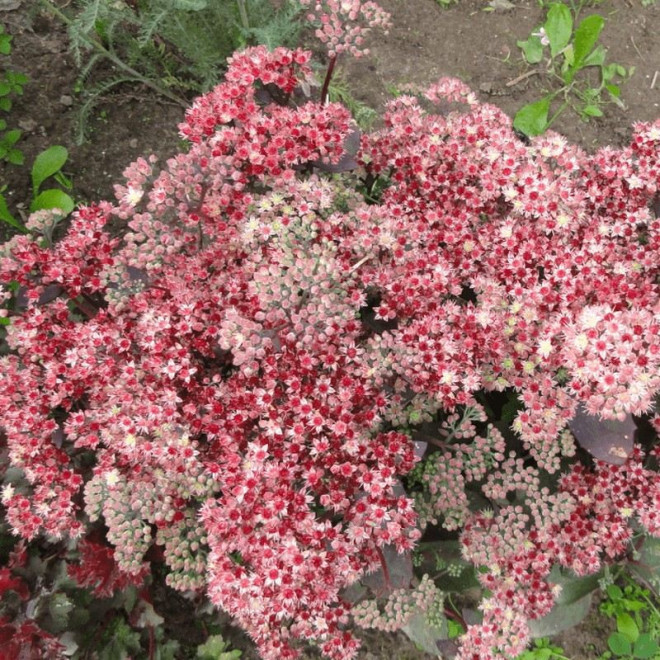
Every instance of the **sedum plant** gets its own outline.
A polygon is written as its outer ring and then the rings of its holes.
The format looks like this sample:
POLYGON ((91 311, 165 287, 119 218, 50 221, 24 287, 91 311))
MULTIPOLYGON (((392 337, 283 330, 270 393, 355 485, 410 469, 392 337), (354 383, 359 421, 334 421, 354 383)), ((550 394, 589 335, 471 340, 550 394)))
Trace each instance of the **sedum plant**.
MULTIPOLYGON (((110 593, 131 586, 145 594, 157 573, 174 589, 206 599, 245 628, 266 660, 296 658, 303 643, 315 644, 324 657, 347 660, 359 652, 352 625, 404 631, 426 650, 467 659, 513 657, 533 639, 580 619, 605 566, 634 560, 630 567, 657 589, 660 486, 657 469, 659 419, 653 412, 660 386, 659 220, 654 212, 660 172, 660 124, 637 124, 630 147, 588 154, 551 132, 526 144, 517 139, 509 118, 454 79, 441 79, 420 99, 404 95, 389 103, 383 129, 360 136, 345 107, 325 101, 330 75, 318 101, 307 95, 312 79, 309 52, 260 46, 232 55, 224 82, 194 102, 179 129, 189 148, 162 165, 152 156, 129 165, 114 199, 78 209, 61 240, 48 244, 41 221, 3 245, 0 272, 6 331, 0 401, 8 464, 1 501, 14 534, 28 541, 44 538, 71 554, 69 574, 81 586, 110 593), (449 102, 465 110, 443 112, 449 102)), ((331 2, 315 5, 346 29, 341 39, 327 43, 332 57, 359 44, 350 18, 360 18, 358 0, 346 16, 331 2)))

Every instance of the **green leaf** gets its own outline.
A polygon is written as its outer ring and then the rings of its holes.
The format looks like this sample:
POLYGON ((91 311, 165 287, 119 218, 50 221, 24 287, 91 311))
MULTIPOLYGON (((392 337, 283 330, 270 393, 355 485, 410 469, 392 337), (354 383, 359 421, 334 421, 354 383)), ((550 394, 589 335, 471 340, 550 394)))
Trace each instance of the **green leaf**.
POLYGON ((9 55, 11 51, 11 39, 13 38, 7 35, 3 35, 3 36, 0 40, 0 54, 5 55, 9 55))
POLYGON ((571 571, 564 573, 556 564, 551 571, 548 577, 550 583, 561 585, 561 592, 556 600, 557 604, 562 605, 569 605, 584 598, 586 595, 590 594, 599 588, 599 581, 602 577, 602 573, 581 577, 576 577, 571 571))
POLYGON ((35 196, 44 180, 58 172, 64 165, 68 157, 68 152, 66 148, 58 145, 54 145, 37 155, 32 168, 32 177, 33 193, 35 196))
POLYGON ((535 36, 531 36, 525 41, 517 41, 517 44, 523 51, 525 58, 529 64, 535 64, 541 62, 543 55, 543 46, 539 37, 535 36))
POLYGON ((40 193, 33 201, 30 207, 30 211, 34 212, 38 210, 51 209, 61 209, 66 216, 73 211, 75 205, 71 197, 59 189, 49 189, 40 193))
POLYGON ((401 630, 418 646, 428 653, 437 656, 438 652, 438 647, 436 642, 440 640, 448 639, 448 628, 446 624, 446 619, 443 615, 438 625, 430 625, 424 613, 418 613, 413 615, 401 630))
POLYGON ((635 621, 629 613, 622 613, 617 616, 617 626, 618 632, 624 635, 631 643, 636 641, 639 636, 639 629, 635 621))
POLYGON ((241 657, 241 650, 228 650, 228 645, 224 640, 222 635, 211 635, 205 643, 197 647, 197 657, 203 660, 236 660, 241 657))
POLYGON ((603 46, 599 44, 583 61, 582 66, 602 66, 604 63, 606 55, 606 50, 603 46))
POLYGON ((516 129, 529 136, 534 136, 542 134, 546 129, 548 122, 548 114, 551 100, 549 96, 538 101, 527 105, 520 109, 514 118, 513 125, 516 129))
POLYGON ((591 603, 591 593, 569 604, 563 604, 557 603, 547 615, 539 619, 529 621, 530 632, 533 638, 551 636, 573 627, 586 617, 590 609, 591 603))
POLYGON ((607 596, 612 600, 617 600, 623 597, 623 592, 620 587, 614 584, 609 584, 606 590, 607 596))
POLYGON ((616 98, 620 98, 620 87, 616 85, 612 84, 606 84, 605 87, 610 94, 616 98))
POLYGON ((1 144, 6 147, 10 147, 14 145, 20 138, 22 134, 20 130, 14 129, 15 130, 8 131, 0 141, 1 144))
POLYGON ((0 220, 10 225, 23 233, 27 233, 27 229, 17 220, 14 217, 9 211, 6 201, 3 195, 0 194, 0 220))
POLYGON ((546 21, 544 25, 545 32, 550 43, 551 56, 554 57, 568 45, 572 32, 573 23, 571 13, 568 7, 563 4, 556 3, 552 5, 548 13, 546 21))
POLYGON ((572 44, 570 44, 563 49, 564 61, 562 68, 562 72, 564 72, 571 67, 574 63, 574 49, 572 44))
POLYGON ((608 646, 613 653, 620 656, 630 655, 632 652, 632 646, 627 637, 618 632, 616 632, 611 634, 608 640, 608 646))
POLYGON ((634 645, 633 654, 635 658, 646 659, 654 658, 660 650, 660 647, 657 642, 653 639, 649 633, 641 633, 639 636, 634 645))
POLYGON ((655 590, 656 596, 660 590, 660 538, 656 538, 648 536, 644 538, 642 546, 639 550, 640 556, 638 561, 629 564, 629 568, 632 573, 636 575, 645 583, 650 585, 655 590))
POLYGON ((10 149, 8 154, 5 159, 10 163, 16 165, 22 165, 24 162, 24 156, 23 152, 17 149, 10 149))
POLYGON ((580 68, 596 43, 604 26, 604 20, 602 16, 598 15, 593 15, 584 19, 577 28, 575 32, 574 43, 574 54, 575 60, 573 69, 580 68))
POLYGON ((69 622, 69 616, 74 608, 74 604, 69 599, 67 595, 61 592, 58 592, 52 595, 48 603, 48 610, 54 626, 57 632, 61 632, 65 630, 69 622))
MULTIPOLYGON (((7 112, 11 109, 12 103, 11 99, 6 97, 2 97, 1 99, 0 97, 0 110, 7 112)), ((5 126, 0 126, 0 129, 2 129, 6 126, 6 122, 3 122, 5 126)))
POLYGON ((589 105, 582 108, 582 113, 590 117, 603 117, 603 112, 597 106, 593 105, 589 105))
POLYGON ((550 660, 553 654, 552 650, 548 648, 539 648, 541 649, 536 649, 530 654, 530 658, 533 658, 533 660, 550 660))
POLYGON ((5 96, 11 92, 11 87, 9 83, 3 80, 1 81, 0 82, 0 96, 5 96))

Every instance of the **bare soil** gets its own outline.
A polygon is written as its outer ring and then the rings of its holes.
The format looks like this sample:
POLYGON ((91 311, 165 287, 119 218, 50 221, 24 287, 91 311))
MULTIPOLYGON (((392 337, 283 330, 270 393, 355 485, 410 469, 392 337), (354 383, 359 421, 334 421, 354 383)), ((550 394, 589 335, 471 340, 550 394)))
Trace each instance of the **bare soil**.
MULTIPOLYGON (((11 57, 0 57, 0 65, 30 75, 23 97, 18 99, 7 123, 24 131, 19 146, 25 154, 25 167, 0 164, 0 187, 7 185, 5 193, 11 211, 24 216, 30 201, 29 166, 38 153, 52 144, 66 145, 71 155, 64 172, 73 179, 75 200, 86 202, 113 198, 113 183, 119 181, 126 166, 139 156, 155 153, 164 160, 181 148, 176 125, 183 119, 183 109, 161 98, 146 88, 124 87, 107 97, 92 116, 87 140, 77 147, 74 140, 80 96, 76 91, 79 72, 69 51, 66 29, 52 17, 38 11, 36 0, 0 0, 0 20, 14 39, 11 57)), ((457 76, 469 84, 484 101, 497 105, 512 116, 522 106, 542 97, 547 81, 542 75, 521 76, 529 71, 515 42, 526 38, 545 16, 537 0, 518 0, 513 9, 486 12, 487 0, 462 0, 446 9, 434 0, 378 0, 393 16, 393 26, 388 35, 373 35, 370 40, 371 55, 363 60, 341 62, 342 72, 355 97, 380 111, 394 93, 422 89, 442 76, 457 76)), ((607 0, 596 8, 608 20, 600 41, 608 48, 608 60, 636 69, 633 77, 621 87, 625 110, 610 104, 602 118, 583 123, 576 114, 567 113, 552 127, 590 151, 609 144, 619 146, 628 142, 633 122, 655 120, 660 116, 660 37, 660 3, 643 9, 640 0, 607 0)), ((571 660, 590 660, 605 651, 608 632, 594 612, 582 625, 559 638, 571 660)), ((362 660, 419 660, 432 657, 417 651, 405 636, 366 633, 362 660)), ((233 631, 228 635, 248 660, 258 657, 246 638, 233 631)), ((190 639, 192 629, 183 623, 172 627, 171 633, 182 640, 190 639)), ((162 611, 177 601, 174 593, 163 596, 162 611)))

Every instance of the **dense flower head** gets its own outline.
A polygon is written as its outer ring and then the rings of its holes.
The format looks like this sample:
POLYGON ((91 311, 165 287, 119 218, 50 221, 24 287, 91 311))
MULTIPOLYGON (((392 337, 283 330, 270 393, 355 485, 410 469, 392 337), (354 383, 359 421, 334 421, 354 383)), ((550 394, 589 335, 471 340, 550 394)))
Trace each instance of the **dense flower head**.
MULTIPOLYGON (((308 52, 258 47, 234 55, 224 83, 195 101, 180 129, 191 148, 160 166, 153 156, 131 164, 114 202, 79 209, 63 239, 52 246, 44 239, 45 219, 31 221, 32 232, 5 243, 0 260, 9 354, 1 357, 0 405, 9 458, 25 479, 2 490, 8 521, 20 537, 82 538, 91 524, 103 521, 112 552, 81 539, 78 579, 91 586, 104 578, 85 564, 96 563, 115 580, 138 584, 147 570, 149 549, 161 545, 171 587, 204 592, 248 631, 265 659, 296 658, 298 640, 313 640, 328 658, 355 658, 358 643, 347 630, 352 610, 345 589, 381 566, 384 549, 408 553, 430 523, 461 532, 464 559, 490 570, 480 576, 491 595, 482 604, 484 623, 467 630, 462 658, 514 655, 527 643, 527 619, 547 614, 555 600, 548 578, 553 562, 583 574, 621 556, 631 536, 630 515, 657 536, 658 481, 637 449, 624 466, 575 467, 560 480, 555 474, 576 449, 565 428, 579 406, 608 418, 649 411, 660 388, 660 304, 658 281, 660 221, 649 210, 660 179, 660 123, 637 126, 631 148, 586 154, 552 132, 527 146, 515 137, 508 118, 455 81, 441 80, 426 95, 431 103, 467 105, 466 112, 432 113, 408 95, 390 103, 384 129, 363 138, 360 160, 364 185, 380 183, 382 193, 367 200, 355 190, 355 175, 325 176, 322 170, 339 163, 354 127, 343 106, 302 101, 297 85, 309 78, 308 52), (478 400, 483 391, 514 393, 519 403, 513 424, 526 454, 510 453, 505 435, 478 400), (413 430, 436 422, 438 449, 419 461, 413 430), (472 511, 467 489, 478 486, 498 511, 472 511), (405 479, 419 487, 413 501, 402 488, 405 479), (542 474, 557 480, 554 492, 543 486, 542 474)), ((386 611, 397 625, 410 613, 399 593, 386 611)), ((317 4, 357 17, 369 3, 317 4)), ((376 620, 379 604, 357 606, 357 615, 376 620)), ((416 597, 428 604, 435 596, 426 583, 416 597)))
POLYGON ((364 45, 365 38, 373 28, 380 29, 386 32, 390 26, 390 15, 386 12, 375 2, 362 0, 298 0, 301 6, 309 10, 308 20, 318 26, 314 35, 324 44, 331 58, 345 52, 355 57, 360 57, 369 53, 368 49, 364 45))

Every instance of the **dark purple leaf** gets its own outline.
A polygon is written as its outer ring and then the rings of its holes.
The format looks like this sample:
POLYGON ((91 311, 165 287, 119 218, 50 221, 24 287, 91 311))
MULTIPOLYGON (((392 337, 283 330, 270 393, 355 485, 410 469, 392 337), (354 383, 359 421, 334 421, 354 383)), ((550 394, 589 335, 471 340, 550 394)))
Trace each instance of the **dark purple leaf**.
POLYGON ((51 438, 56 447, 61 448, 63 443, 64 438, 64 434, 61 425, 57 425, 59 426, 53 431, 51 438))
POLYGON ((387 595, 394 590, 406 588, 409 586, 413 576, 412 556, 410 552, 399 554, 394 546, 387 546, 382 548, 382 552, 389 577, 389 582, 382 567, 375 572, 367 575, 361 579, 362 584, 370 588, 376 597, 382 597, 387 595))
MULTIPOLYGON (((45 288, 38 298, 37 305, 43 305, 48 303, 57 298, 63 291, 62 287, 56 283, 51 283, 45 287, 45 288)), ((17 310, 26 309, 28 302, 27 291, 27 287, 21 285, 16 294, 15 304, 17 310)))
POLYGON ((360 148, 361 132, 356 126, 345 138, 343 144, 343 154, 337 163, 328 163, 321 160, 311 163, 319 170, 330 173, 339 173, 353 170, 357 168, 358 164, 355 158, 360 148))
POLYGON ((133 266, 128 265, 126 269, 131 281, 131 283, 136 282, 142 282, 146 286, 148 286, 149 282, 148 276, 144 271, 133 266))
POLYGON ((424 457, 428 444, 427 442, 420 440, 416 440, 414 443, 414 452, 416 456, 420 459, 424 457))
POLYGON ((271 93, 267 89, 261 88, 255 92, 255 99, 260 106, 266 106, 275 101, 271 93))
POLYGON ((483 616, 481 612, 477 610, 469 608, 463 608, 461 612, 463 619, 467 625, 476 625, 480 624, 483 620, 483 616))
POLYGON ((575 417, 569 422, 569 427, 579 444, 595 458, 608 463, 619 465, 625 463, 633 448, 634 436, 636 428, 632 415, 628 414, 623 421, 602 419, 597 416, 588 414, 585 410, 583 405, 579 405, 575 417))
POLYGON ((437 640, 436 645, 441 654, 443 659, 452 660, 458 653, 458 643, 454 640, 445 639, 447 640, 437 640))

